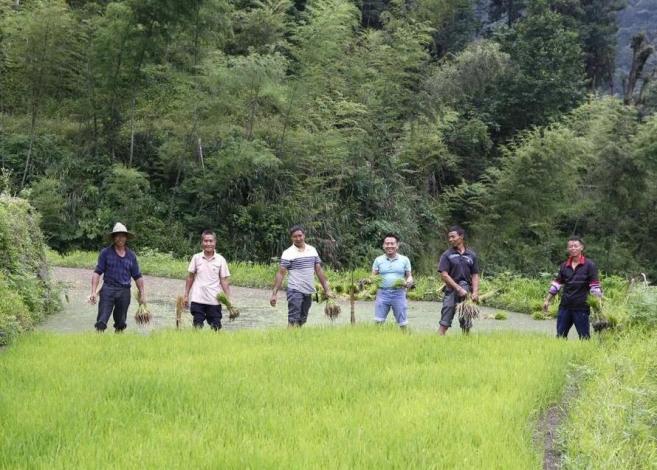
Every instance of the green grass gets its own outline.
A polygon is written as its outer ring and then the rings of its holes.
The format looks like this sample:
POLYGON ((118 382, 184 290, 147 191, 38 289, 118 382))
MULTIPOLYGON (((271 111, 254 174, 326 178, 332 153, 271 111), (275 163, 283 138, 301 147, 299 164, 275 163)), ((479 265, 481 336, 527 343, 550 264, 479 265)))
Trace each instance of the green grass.
POLYGON ((653 330, 649 333, 631 332, 609 341, 608 347, 595 354, 586 369, 589 378, 581 388, 578 399, 571 408, 568 419, 560 434, 565 454, 565 468, 625 469, 657 469, 657 333, 653 330))
POLYGON ((392 328, 359 327, 228 333, 166 331, 146 336, 134 334, 76 335, 26 334, 0 356, 0 468, 315 468, 541 468, 541 448, 536 448, 533 439, 538 413, 559 398, 569 364, 583 360, 598 346, 593 342, 564 342, 538 335, 502 334, 439 338, 433 335, 403 334, 392 328))

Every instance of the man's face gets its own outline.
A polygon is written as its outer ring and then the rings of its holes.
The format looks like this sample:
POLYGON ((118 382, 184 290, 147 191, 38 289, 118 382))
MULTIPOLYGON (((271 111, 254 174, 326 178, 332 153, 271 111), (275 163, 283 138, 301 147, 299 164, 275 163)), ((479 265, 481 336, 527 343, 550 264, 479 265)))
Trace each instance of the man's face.
POLYGON ((582 252, 584 248, 583 244, 578 241, 574 240, 570 241, 568 241, 567 247, 568 253, 570 257, 578 257, 582 252))
POLYGON ((298 230, 294 232, 293 232, 291 236, 292 241, 294 245, 295 246, 299 248, 303 247, 304 245, 305 239, 305 235, 303 231, 299 230, 298 230))
POLYGON ((210 235, 204 235, 202 239, 202 246, 204 251, 210 253, 214 251, 216 246, 216 240, 214 236, 210 235))
POLYGON ((397 240, 393 237, 386 237, 384 240, 383 245, 383 249, 387 256, 394 256, 397 252, 399 245, 397 240))
POLYGON ((453 231, 448 233, 448 242, 449 242, 451 246, 456 247, 460 246, 463 242, 463 236, 458 233, 459 232, 453 231))
POLYGON ((118 233, 113 235, 113 239, 114 245, 119 247, 123 247, 126 245, 127 239, 127 235, 123 233, 118 233))

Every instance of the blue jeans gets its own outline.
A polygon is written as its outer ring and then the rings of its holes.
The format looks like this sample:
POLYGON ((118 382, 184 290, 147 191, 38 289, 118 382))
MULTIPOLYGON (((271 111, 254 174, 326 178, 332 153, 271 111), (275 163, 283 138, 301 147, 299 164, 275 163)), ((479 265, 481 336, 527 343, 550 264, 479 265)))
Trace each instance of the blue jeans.
POLYGON ((560 307, 558 312, 557 321, 557 337, 567 338, 569 331, 573 324, 574 324, 580 339, 586 339, 590 338, 589 317, 589 310, 580 308, 576 309, 572 309, 560 307))
POLYGON ((399 326, 405 326, 408 324, 407 311, 406 289, 378 289, 375 304, 375 322, 380 323, 384 323, 391 307, 395 318, 399 326))

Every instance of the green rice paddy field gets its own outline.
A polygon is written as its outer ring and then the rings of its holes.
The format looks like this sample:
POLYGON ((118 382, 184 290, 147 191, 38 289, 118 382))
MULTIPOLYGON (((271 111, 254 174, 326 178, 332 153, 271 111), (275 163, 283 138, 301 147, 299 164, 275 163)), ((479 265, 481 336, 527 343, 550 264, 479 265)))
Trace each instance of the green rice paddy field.
POLYGON ((543 466, 542 438, 537 437, 541 412, 560 400, 569 371, 601 348, 598 342, 560 341, 542 334, 498 333, 440 338, 428 333, 405 334, 393 327, 360 326, 277 330, 224 332, 163 330, 147 335, 128 333, 121 335, 29 333, 0 353, 0 468, 474 468, 527 469, 543 466))

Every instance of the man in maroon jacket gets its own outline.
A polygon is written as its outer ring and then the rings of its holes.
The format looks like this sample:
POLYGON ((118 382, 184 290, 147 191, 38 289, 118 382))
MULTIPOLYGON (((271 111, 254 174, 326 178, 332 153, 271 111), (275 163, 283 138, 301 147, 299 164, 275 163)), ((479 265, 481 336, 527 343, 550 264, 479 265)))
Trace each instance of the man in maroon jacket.
POLYGON ((597 266, 583 255, 584 244, 580 238, 572 237, 568 241, 567 247, 569 258, 561 265, 557 276, 551 284, 543 305, 543 310, 547 312, 551 299, 562 290, 557 320, 557 337, 566 338, 570 329, 574 323, 580 339, 590 339, 590 329, 589 318, 590 310, 587 300, 589 293, 598 297, 603 297, 598 276, 597 266))

